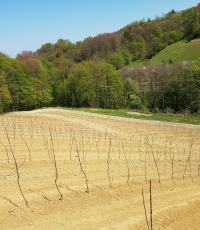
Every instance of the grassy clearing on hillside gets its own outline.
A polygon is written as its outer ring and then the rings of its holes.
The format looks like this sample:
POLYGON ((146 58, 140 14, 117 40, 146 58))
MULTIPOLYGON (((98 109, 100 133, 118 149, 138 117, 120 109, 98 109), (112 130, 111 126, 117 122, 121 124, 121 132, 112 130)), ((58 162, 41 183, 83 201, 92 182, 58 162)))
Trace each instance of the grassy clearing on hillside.
POLYGON ((163 50, 160 52, 150 60, 150 64, 152 65, 156 65, 157 64, 162 63, 163 59, 166 63, 169 63, 170 58, 174 64, 182 61, 199 61, 200 59, 200 39, 197 39, 195 40, 190 41, 192 42, 186 43, 186 41, 180 41, 174 44, 167 47, 163 50))
POLYGON ((145 65, 143 61, 141 60, 135 60, 137 61, 133 61, 131 62, 127 65, 118 70, 119 71, 123 71, 121 70, 127 69, 139 67, 144 67, 145 65))
POLYGON ((131 68, 140 66, 144 66, 144 62, 140 60, 136 60, 138 61, 134 61, 130 63, 128 63, 130 64, 125 67, 126 68, 131 68))
POLYGON ((129 110, 118 110, 112 109, 114 110, 109 109, 105 109, 89 108, 73 108, 72 110, 88 112, 93 113, 102 114, 106 115, 123 117, 130 118, 148 120, 152 120, 166 122, 182 123, 199 125, 200 123, 200 118, 198 117, 187 117, 180 115, 169 114, 159 113, 151 113, 147 115, 147 114, 140 112, 141 113, 136 112, 134 115, 134 112, 129 110))

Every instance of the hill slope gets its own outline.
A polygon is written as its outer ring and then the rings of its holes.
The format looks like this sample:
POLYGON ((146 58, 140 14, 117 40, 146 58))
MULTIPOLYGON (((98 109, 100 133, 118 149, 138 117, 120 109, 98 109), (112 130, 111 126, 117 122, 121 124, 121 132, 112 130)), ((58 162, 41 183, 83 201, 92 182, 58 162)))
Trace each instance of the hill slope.
POLYGON ((150 60, 150 64, 154 65, 157 64, 161 63, 163 60, 168 63, 170 60, 171 59, 173 63, 177 63, 183 61, 198 61, 200 58, 200 39, 195 39, 188 43, 185 41, 180 41, 174 44, 167 47, 163 50, 160 52, 150 60))

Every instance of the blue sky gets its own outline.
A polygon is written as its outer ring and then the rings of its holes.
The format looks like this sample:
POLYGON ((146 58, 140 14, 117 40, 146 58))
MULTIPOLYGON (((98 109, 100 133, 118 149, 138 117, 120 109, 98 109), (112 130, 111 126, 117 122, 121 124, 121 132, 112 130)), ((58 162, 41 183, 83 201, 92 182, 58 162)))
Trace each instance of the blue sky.
POLYGON ((25 50, 35 51, 47 42, 56 43, 59 38, 68 39, 72 42, 81 41, 90 36, 93 37, 99 34, 107 32, 114 32, 134 21, 148 18, 155 19, 155 16, 162 16, 163 13, 166 13, 173 9, 176 11, 180 11, 197 5, 198 1, 194 0, 186 1, 187 0, 182 0, 171 1, 173 0, 164 1, 156 0, 152 1, 142 0, 144 1, 126 0, 121 1, 107 0, 94 1, 88 0, 49 0, 0 0, 0 52, 7 54, 12 58, 15 58, 17 54, 25 50))

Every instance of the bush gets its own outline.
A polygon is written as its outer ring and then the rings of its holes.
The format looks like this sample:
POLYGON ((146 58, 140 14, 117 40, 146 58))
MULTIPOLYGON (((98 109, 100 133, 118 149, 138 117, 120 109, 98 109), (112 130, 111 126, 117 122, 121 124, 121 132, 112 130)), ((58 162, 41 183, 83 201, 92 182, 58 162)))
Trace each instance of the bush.
POLYGON ((176 112, 172 109, 168 107, 166 107, 165 110, 166 113, 174 113, 176 112))
POLYGON ((196 115, 200 117, 200 111, 199 109, 196 113, 196 115))
POLYGON ((151 112, 154 113, 159 113, 159 109, 158 108, 154 108, 154 110, 153 108, 151 112))
POLYGON ((132 109, 140 109, 142 105, 141 99, 137 96, 134 94, 132 95, 130 95, 130 105, 132 109))
POLYGON ((124 58, 125 64, 128 65, 132 60, 132 56, 128 53, 129 52, 124 49, 122 52, 122 54, 124 58))
POLYGON ((113 65, 116 69, 118 69, 122 68, 125 64, 124 56, 122 54, 118 53, 115 53, 110 57, 108 62, 113 65))

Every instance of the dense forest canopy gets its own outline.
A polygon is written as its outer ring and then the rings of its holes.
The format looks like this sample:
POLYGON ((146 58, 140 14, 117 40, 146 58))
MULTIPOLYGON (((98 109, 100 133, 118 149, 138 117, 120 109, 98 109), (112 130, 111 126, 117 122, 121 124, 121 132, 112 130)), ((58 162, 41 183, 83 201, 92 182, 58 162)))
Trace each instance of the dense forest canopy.
POLYGON ((193 113, 200 113, 200 63, 175 64, 164 62, 155 67, 137 68, 117 72, 123 67, 136 60, 148 60, 170 45, 184 39, 187 43, 194 39, 200 38, 200 5, 181 12, 170 11, 163 17, 152 20, 149 19, 136 22, 126 26, 118 31, 113 33, 100 34, 94 37, 89 37, 82 41, 78 41, 74 44, 68 40, 60 39, 54 44, 50 43, 43 44, 36 52, 24 51, 17 55, 17 59, 12 59, 0 53, 0 111, 21 110, 26 110, 33 109, 45 106, 58 106, 79 107, 86 106, 106 108, 127 108, 140 109, 147 108, 153 111, 168 111, 181 112, 185 110, 189 110, 193 113))

